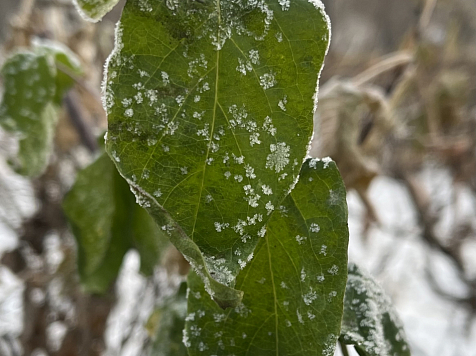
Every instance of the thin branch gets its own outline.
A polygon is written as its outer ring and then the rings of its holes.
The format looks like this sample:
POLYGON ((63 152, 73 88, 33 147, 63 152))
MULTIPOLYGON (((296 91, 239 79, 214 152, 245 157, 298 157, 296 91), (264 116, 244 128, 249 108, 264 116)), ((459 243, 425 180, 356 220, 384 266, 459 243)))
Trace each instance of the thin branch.
POLYGON ((413 62, 414 58, 413 53, 408 51, 398 51, 398 52, 385 56, 379 59, 377 63, 356 76, 351 81, 357 86, 365 84, 372 80, 376 77, 384 73, 394 69, 401 66, 405 66, 413 62))
POLYGON ((344 356, 349 356, 349 352, 348 351, 347 346, 339 337, 339 343, 341 351, 343 355, 344 356))

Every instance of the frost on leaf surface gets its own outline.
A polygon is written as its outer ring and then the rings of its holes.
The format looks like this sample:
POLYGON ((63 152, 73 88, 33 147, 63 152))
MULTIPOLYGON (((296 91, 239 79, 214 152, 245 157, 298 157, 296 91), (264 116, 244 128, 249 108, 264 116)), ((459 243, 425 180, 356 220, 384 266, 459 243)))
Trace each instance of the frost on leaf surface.
POLYGON ((217 301, 235 294, 235 304, 239 299, 237 292, 232 290, 236 276, 243 266, 243 257, 253 253, 268 218, 271 206, 278 207, 297 177, 311 136, 316 85, 329 41, 327 17, 321 8, 306 0, 295 0, 285 12, 276 0, 150 1, 153 11, 145 11, 142 0, 129 0, 116 30, 116 46, 108 61, 108 72, 104 82, 104 103, 108 116, 107 152, 117 152, 116 166, 129 182, 160 226, 168 225, 171 239, 206 283, 207 289, 217 301), (218 282, 229 295, 225 297, 216 291, 218 282), (285 112, 278 105, 285 96, 287 101, 285 112), (278 33, 283 37, 281 41, 275 40, 278 33))
POLYGON ((348 279, 346 288, 344 306, 344 312, 341 335, 340 339, 346 344, 354 345, 357 352, 362 356, 410 356, 410 351, 402 325, 391 303, 390 299, 383 290, 371 276, 364 272, 356 264, 349 264, 348 275, 348 279))
MULTIPOLYGON (((108 12, 112 10, 115 5, 120 1, 118 0, 73 0, 74 5, 82 17, 86 20, 92 22, 97 22, 103 18, 108 12)), ((149 3, 155 2, 152 0, 143 0, 140 2, 144 5, 142 7, 148 11, 153 9, 149 3)))
POLYGON ((168 239, 145 210, 139 206, 126 181, 120 176, 108 155, 103 153, 96 161, 78 173, 77 179, 71 190, 65 198, 63 205, 65 213, 71 225, 78 247, 78 265, 81 281, 88 291, 99 293, 105 292, 116 277, 122 262, 124 254, 131 248, 137 248, 141 258, 141 271, 146 274, 151 274, 162 253, 167 247, 168 239))
POLYGON ((14 54, 5 61, 0 73, 3 80, 3 96, 0 106, 0 125, 5 129, 15 134, 19 140, 19 150, 17 156, 10 162, 15 170, 21 174, 29 176, 39 176, 46 167, 53 144, 53 139, 57 121, 57 106, 61 104, 62 97, 66 91, 74 82, 56 68, 59 63, 74 73, 80 73, 80 68, 75 56, 65 47, 50 41, 37 41, 31 51, 25 51, 14 54))
POLYGON ((236 288, 244 291, 243 303, 235 307, 223 311, 207 298, 195 299, 194 294, 199 292, 203 295, 203 282, 192 273, 189 278, 188 314, 204 311, 202 317, 186 321, 186 332, 190 356, 202 355, 201 349, 206 345, 208 355, 226 356, 258 355, 262 356, 291 355, 301 356, 318 355, 334 355, 335 345, 340 331, 347 272, 347 247, 348 241, 347 210, 344 186, 335 164, 331 163, 327 169, 323 168, 324 162, 318 161, 313 169, 305 163, 301 170, 301 178, 294 189, 282 203, 287 211, 286 217, 274 212, 268 223, 267 232, 258 244, 253 257, 237 278, 236 288), (329 188, 338 193, 338 203, 334 205, 328 204, 329 188), (301 245, 295 238, 296 233, 307 238, 301 245), (319 254, 322 244, 327 246, 327 255, 319 254), (322 227, 318 233, 311 230, 314 223, 322 227), (338 269, 338 273, 329 273, 335 265, 338 269), (200 335, 195 334, 195 330, 200 330, 200 335))

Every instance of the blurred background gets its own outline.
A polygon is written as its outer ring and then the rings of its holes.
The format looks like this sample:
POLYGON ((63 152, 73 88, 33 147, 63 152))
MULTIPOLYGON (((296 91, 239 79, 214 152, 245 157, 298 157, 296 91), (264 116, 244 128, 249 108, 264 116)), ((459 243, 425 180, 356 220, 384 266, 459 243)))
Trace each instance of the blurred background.
MULTIPOLYGON (((367 268, 380 282, 392 299, 402 319, 414 356, 476 356, 476 0, 326 0, 325 5, 332 22, 332 41, 321 78, 318 111, 315 116, 315 133, 311 154, 318 157, 331 156, 337 163, 348 189, 350 242, 349 259, 367 268)), ((114 25, 120 16, 122 2, 99 23, 93 24, 81 19, 70 0, 0 0, 0 63, 20 47, 28 47, 35 36, 47 38, 66 44, 80 59, 86 75, 75 78, 75 85, 66 95, 57 128, 54 152, 46 172, 38 178, 30 180, 14 173, 7 162, 18 149, 17 141, 0 128, 0 355, 69 356, 115 355, 140 356, 151 337, 144 326, 155 307, 178 283, 171 270, 179 270, 181 262, 172 252, 150 278, 139 274, 139 255, 133 250, 127 254, 115 285, 104 295, 89 295, 81 288, 77 277, 75 243, 61 208, 62 198, 73 184, 77 172, 93 160, 98 150, 97 139, 106 129, 106 119, 101 105, 100 88, 104 63, 113 46, 114 25)))

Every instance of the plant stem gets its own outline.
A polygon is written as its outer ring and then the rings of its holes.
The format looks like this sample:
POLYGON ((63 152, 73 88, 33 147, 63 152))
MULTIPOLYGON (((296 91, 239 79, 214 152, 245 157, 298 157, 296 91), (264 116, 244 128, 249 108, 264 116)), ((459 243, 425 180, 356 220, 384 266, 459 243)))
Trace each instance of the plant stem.
POLYGON ((349 356, 349 351, 348 353, 347 345, 342 342, 343 341, 339 339, 339 343, 343 356, 349 356))

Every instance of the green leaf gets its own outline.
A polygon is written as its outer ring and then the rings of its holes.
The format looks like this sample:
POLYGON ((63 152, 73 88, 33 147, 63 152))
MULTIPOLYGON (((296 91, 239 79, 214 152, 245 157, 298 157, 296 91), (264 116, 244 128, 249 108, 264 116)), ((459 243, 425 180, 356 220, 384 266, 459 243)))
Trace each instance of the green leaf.
POLYGON ((149 320, 147 327, 154 334, 153 343, 148 354, 150 356, 188 356, 187 351, 182 341, 182 334, 185 324, 185 319, 187 312, 187 305, 186 294, 187 286, 184 281, 176 294, 166 300, 163 305, 154 312, 149 320))
POLYGON ((110 284, 116 277, 122 262, 124 254, 131 248, 137 247, 141 256, 141 270, 145 273, 150 274, 160 258, 161 253, 165 250, 168 240, 145 210, 136 204, 134 196, 130 191, 129 186, 119 174, 107 154, 104 153, 94 162, 79 173, 76 182, 66 197, 63 204, 64 210, 71 224, 78 246, 78 262, 81 279, 87 290, 100 293, 106 291, 110 284))
MULTIPOLYGON (((86 20, 92 22, 97 22, 101 20, 106 14, 112 10, 115 5, 120 1, 118 0, 73 0, 76 8, 82 17, 86 20)), ((150 0, 141 0, 145 7, 146 8, 150 8, 149 2, 153 2, 150 0)))
POLYGON ((74 83, 66 75, 57 71, 56 62, 60 62, 78 74, 80 70, 79 64, 73 54, 65 47, 50 41, 43 41, 35 44, 34 52, 22 52, 12 55, 4 64, 1 71, 4 83, 4 92, 0 109, 0 125, 6 129, 18 135, 20 142, 19 154, 11 162, 14 168, 21 174, 34 177, 40 175, 46 167, 53 145, 53 141, 57 120, 57 105, 61 104, 61 99, 64 93, 74 83))
POLYGON ((46 56, 25 52, 15 54, 6 61, 1 70, 4 83, 4 92, 0 110, 0 123, 6 130, 18 133, 20 140, 20 148, 18 157, 13 163, 14 168, 20 173, 31 176, 36 176, 42 173, 47 161, 52 144, 51 140, 57 118, 56 114, 50 104, 55 94, 55 77, 56 73, 53 62, 46 56))
POLYGON ((317 81, 329 40, 329 29, 325 14, 319 4, 305 0, 284 1, 282 5, 276 0, 241 0, 167 1, 153 2, 152 11, 140 0, 129 0, 126 5, 116 33, 116 47, 109 59, 104 98, 109 124, 107 151, 113 157, 120 172, 131 184, 144 205, 160 225, 170 232, 172 241, 188 260, 205 282, 214 299, 223 307, 237 305, 242 293, 233 289, 242 259, 254 251, 273 209, 278 206, 293 186, 299 172, 312 132, 314 101, 317 81))
POLYGON ((55 95, 53 99, 55 104, 61 106, 63 97, 69 88, 73 86, 74 80, 70 75, 81 76, 83 73, 78 57, 67 47, 60 43, 44 39, 41 40, 37 40, 34 44, 36 53, 50 56, 54 61, 55 67, 57 68, 55 81, 56 85, 55 91, 55 95))
MULTIPOLYGON (((236 287, 244 291, 243 303, 236 308, 222 311, 204 294, 203 283, 193 273, 189 277, 188 314, 183 342, 188 346, 190 356, 207 354, 212 355, 263 356, 290 355, 301 356, 318 355, 333 356, 337 339, 340 333, 344 293, 347 274, 347 247, 348 241, 347 210, 344 185, 335 164, 327 160, 321 161, 314 159, 306 161, 302 168, 299 182, 269 222, 267 233, 257 246, 254 257, 238 276, 236 287)), ((251 257, 240 255, 245 260, 251 257)))
POLYGON ((341 339, 345 344, 354 345, 360 356, 410 356, 410 349, 407 343, 403 328, 393 307, 389 298, 371 276, 363 272, 356 264, 349 264, 348 279, 345 295, 344 308, 344 315, 342 325, 341 339))

